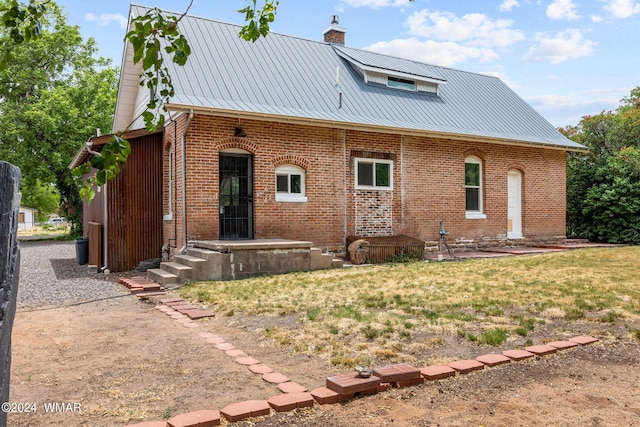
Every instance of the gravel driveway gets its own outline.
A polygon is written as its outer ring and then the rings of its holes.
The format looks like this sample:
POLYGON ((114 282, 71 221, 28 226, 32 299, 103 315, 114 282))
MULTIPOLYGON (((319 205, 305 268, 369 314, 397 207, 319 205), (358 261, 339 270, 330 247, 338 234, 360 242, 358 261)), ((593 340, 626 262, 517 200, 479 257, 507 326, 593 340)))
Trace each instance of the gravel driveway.
POLYGON ((64 306, 120 296, 129 295, 123 286, 116 283, 97 279, 94 270, 89 270, 86 265, 81 266, 76 263, 75 242, 59 242, 55 241, 37 242, 21 241, 20 245, 21 255, 20 278, 18 290, 18 308, 26 308, 48 306, 64 306))

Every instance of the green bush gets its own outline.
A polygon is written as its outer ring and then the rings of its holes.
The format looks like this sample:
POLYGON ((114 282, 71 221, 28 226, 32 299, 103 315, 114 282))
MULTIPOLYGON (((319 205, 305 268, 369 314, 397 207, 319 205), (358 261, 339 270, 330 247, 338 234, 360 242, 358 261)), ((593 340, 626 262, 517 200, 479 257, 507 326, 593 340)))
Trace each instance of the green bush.
POLYGON ((640 244, 640 86, 630 91, 630 96, 623 99, 617 110, 584 117, 577 126, 560 129, 565 135, 589 148, 588 153, 570 153, 567 164, 567 208, 566 219, 568 236, 585 237, 595 241, 618 243, 640 244))
MULTIPOLYGON (((580 209, 579 213, 573 212, 572 226, 572 232, 595 241, 618 243, 640 244, 640 150, 631 147, 623 149, 611 156, 599 167, 595 163, 591 165, 583 164, 579 166, 586 169, 593 165, 596 169, 591 169, 591 183, 585 182, 580 183, 587 189, 582 192, 580 203, 574 200, 568 203, 568 208, 580 209)), ((576 195, 568 191, 568 196, 576 195)), ((584 174, 579 174, 584 180, 584 174)))
POLYGON ((486 344, 493 346, 498 346, 504 343, 507 339, 508 331, 504 329, 500 328, 496 328, 496 329, 485 331, 482 336, 481 341, 486 344))

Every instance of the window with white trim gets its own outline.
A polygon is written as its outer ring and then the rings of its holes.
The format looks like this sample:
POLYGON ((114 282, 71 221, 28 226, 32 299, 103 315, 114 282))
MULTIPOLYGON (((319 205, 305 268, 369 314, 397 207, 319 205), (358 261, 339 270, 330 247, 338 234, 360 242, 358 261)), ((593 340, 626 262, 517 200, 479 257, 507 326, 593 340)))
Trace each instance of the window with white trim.
POLYGON ((391 160, 360 158, 355 158, 355 185, 356 189, 377 190, 391 190, 393 187, 393 161, 391 160))
POLYGON ((305 170, 297 166, 288 164, 279 166, 276 169, 276 201, 285 202, 306 202, 307 200, 305 189, 305 170))
POLYGON ((469 219, 483 219, 487 217, 483 212, 483 196, 482 173, 482 161, 479 157, 471 156, 466 158, 465 159, 465 180, 466 202, 466 217, 469 219))
POLYGON ((387 86, 391 88, 395 88, 400 89, 411 91, 416 91, 416 83, 414 80, 410 80, 396 77, 389 76, 387 79, 387 86))

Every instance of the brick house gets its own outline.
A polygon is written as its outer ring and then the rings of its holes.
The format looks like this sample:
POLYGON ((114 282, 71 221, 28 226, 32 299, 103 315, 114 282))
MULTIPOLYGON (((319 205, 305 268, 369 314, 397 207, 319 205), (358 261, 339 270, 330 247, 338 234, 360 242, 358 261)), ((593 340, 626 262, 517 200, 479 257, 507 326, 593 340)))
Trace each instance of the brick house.
MULTIPOLYGON (((142 244, 146 252, 135 255, 128 264, 159 255, 161 245, 174 255, 191 241, 280 238, 304 240, 329 251, 344 252, 347 237, 407 235, 427 242, 427 247, 438 241, 441 219, 449 232, 448 241, 468 247, 565 240, 566 152, 585 148, 566 138, 498 78, 388 56, 346 47, 344 30, 335 18, 325 33, 325 41, 315 41, 274 33, 252 44, 238 38, 239 26, 187 15, 179 25, 192 46, 192 54, 185 67, 168 65, 177 91, 168 106, 172 118, 161 132, 149 135, 141 129, 127 134, 133 146, 132 157, 112 186, 124 189, 103 191, 104 199, 85 209, 85 224, 91 221, 107 222, 105 252, 112 259, 118 258, 117 252, 142 244), (133 232, 120 229, 133 226, 133 218, 145 225, 133 232)), ((126 45, 113 129, 144 128, 138 118, 150 94, 138 84, 141 68, 132 64, 131 46, 126 45)), ((77 155, 75 164, 90 155, 84 146, 77 155)), ((131 6, 131 17, 146 12, 141 6, 131 6)), ((98 147, 105 136, 92 139, 98 147)), ((132 268, 125 263, 111 270, 132 268)))

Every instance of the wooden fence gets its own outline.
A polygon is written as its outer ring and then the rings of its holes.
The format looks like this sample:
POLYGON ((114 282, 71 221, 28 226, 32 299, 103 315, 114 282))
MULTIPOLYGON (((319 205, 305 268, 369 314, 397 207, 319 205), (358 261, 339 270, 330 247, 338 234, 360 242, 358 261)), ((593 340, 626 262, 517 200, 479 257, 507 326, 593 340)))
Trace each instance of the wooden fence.
MULTIPOLYGON (((19 185, 20 177, 20 169, 8 163, 0 161, 0 402, 8 402, 9 398, 11 351, 11 334, 16 308, 20 261, 20 256, 17 238, 17 231, 20 201, 19 185)), ((6 411, 0 411, 0 426, 5 426, 7 421, 7 415, 6 411)))

